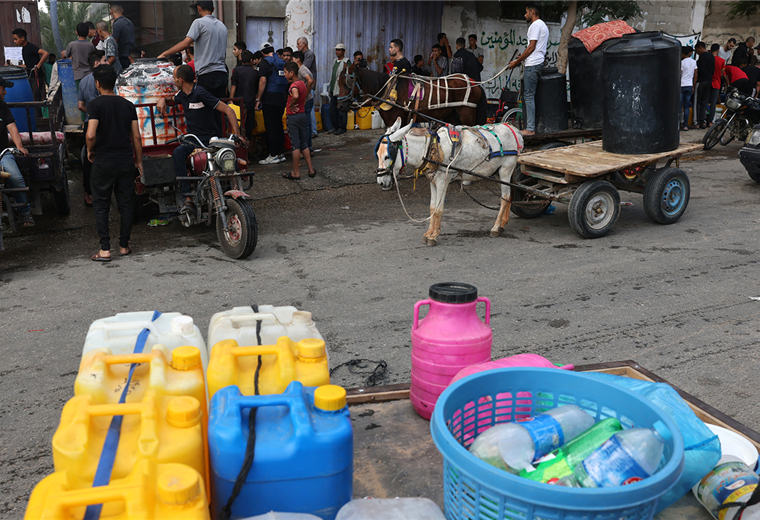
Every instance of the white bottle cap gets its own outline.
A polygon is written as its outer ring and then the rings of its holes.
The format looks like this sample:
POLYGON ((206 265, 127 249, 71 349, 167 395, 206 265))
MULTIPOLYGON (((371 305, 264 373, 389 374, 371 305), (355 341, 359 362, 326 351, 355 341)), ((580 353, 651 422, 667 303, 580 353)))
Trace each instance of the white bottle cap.
POLYGON ((312 322, 312 313, 307 311, 294 311, 292 317, 291 323, 296 324, 308 324, 312 322))
POLYGON ((174 318, 171 322, 171 327, 172 333, 187 336, 192 335, 194 331, 194 323, 192 318, 188 316, 182 316, 174 318))

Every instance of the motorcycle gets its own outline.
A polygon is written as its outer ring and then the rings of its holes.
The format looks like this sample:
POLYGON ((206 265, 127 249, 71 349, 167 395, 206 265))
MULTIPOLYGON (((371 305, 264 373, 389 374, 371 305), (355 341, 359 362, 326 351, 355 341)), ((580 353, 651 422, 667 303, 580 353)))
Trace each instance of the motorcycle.
POLYGON ((236 156, 235 145, 242 140, 233 134, 228 138, 211 138, 208 146, 204 146, 195 134, 182 134, 166 143, 193 144, 197 148, 187 159, 190 176, 176 177, 173 160, 170 155, 154 156, 145 156, 140 182, 137 186, 138 195, 144 189, 151 201, 157 203, 161 214, 177 218, 185 228, 202 223, 210 225, 215 220, 217 236, 224 254, 236 259, 246 258, 252 254, 257 244, 258 232, 255 213, 244 190, 252 186, 252 172, 241 172, 238 166, 247 164, 236 156), (179 187, 182 180, 196 183, 195 191, 191 195, 196 210, 184 213, 179 212, 186 200, 179 187), (241 186, 243 177, 247 177, 247 186, 241 186))
POLYGON ((734 88, 730 90, 726 98, 725 105, 726 109, 722 117, 714 122, 713 125, 703 138, 704 149, 708 150, 714 147, 719 142, 724 146, 728 145, 735 138, 742 141, 746 140, 752 128, 760 122, 760 100, 745 95, 734 88))

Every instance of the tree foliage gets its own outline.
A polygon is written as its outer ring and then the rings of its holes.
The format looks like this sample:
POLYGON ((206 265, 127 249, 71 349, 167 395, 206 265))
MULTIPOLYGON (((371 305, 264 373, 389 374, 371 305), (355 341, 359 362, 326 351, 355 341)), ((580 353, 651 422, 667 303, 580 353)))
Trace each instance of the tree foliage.
POLYGON ((760 9, 760 3, 756 0, 740 0, 726 3, 730 8, 728 15, 728 19, 743 18, 750 17, 756 15, 760 9))
MULTIPOLYGON (((94 23, 108 16, 108 4, 93 4, 85 2, 63 2, 58 2, 58 23, 60 34, 64 48, 72 41, 77 39, 76 27, 78 23, 89 21, 94 23)), ((50 14, 50 0, 44 0, 46 10, 39 9, 41 40, 41 47, 58 55, 53 35, 50 14)))

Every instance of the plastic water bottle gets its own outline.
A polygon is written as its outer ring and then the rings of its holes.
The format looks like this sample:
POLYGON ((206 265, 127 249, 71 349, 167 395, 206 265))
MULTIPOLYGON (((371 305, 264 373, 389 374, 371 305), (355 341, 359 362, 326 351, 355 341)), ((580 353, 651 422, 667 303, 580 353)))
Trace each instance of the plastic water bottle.
POLYGON ((496 467, 515 473, 531 465, 534 460, 541 458, 573 439, 594 425, 594 418, 575 405, 566 405, 548 411, 523 421, 500 424, 488 429, 477 437, 470 448, 470 452, 482 460, 496 467))
POLYGON ((666 441, 672 438, 672 433, 658 420, 652 429, 644 428, 632 428, 613 435, 610 439, 574 468, 573 475, 561 479, 557 484, 572 487, 594 488, 599 487, 616 487, 640 481, 655 473, 660 462, 666 441))
MULTIPOLYGON (((721 505, 734 502, 742 503, 747 502, 760 482, 758 475, 739 459, 732 456, 724 456, 719 464, 698 483, 693 489, 694 494, 702 505, 718 520, 736 520, 738 507, 734 507, 718 510, 721 505)), ((742 514, 741 520, 760 520, 760 505, 756 504, 745 509, 742 514)))
POLYGON ((622 430, 620 422, 614 418, 607 418, 597 423, 561 448, 552 453, 553 458, 544 460, 538 463, 536 467, 530 466, 520 472, 521 477, 540 482, 549 483, 554 483, 561 478, 572 475, 574 467, 600 447, 612 436, 622 430))

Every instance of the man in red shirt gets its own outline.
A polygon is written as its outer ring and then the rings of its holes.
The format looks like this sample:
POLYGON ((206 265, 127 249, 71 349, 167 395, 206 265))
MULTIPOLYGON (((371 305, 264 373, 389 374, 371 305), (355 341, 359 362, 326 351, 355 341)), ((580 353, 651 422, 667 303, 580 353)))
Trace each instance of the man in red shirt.
POLYGON ((734 87, 735 88, 744 94, 749 96, 752 92, 752 88, 749 83, 747 75, 737 66, 729 65, 724 66, 724 73, 730 87, 734 87))
POLYGON ((302 154, 307 164, 309 178, 314 177, 316 173, 312 164, 308 143, 310 135, 309 121, 304 109, 307 95, 307 86, 298 78, 299 66, 293 62, 287 62, 284 66, 284 75, 288 82, 288 103, 286 107, 287 121, 287 126, 293 150, 292 154, 293 160, 293 170, 282 177, 293 180, 300 180, 299 165, 302 154))
POLYGON ((712 44, 710 51, 715 57, 715 62, 714 73, 712 78, 709 111, 707 119, 708 123, 708 127, 712 126, 712 122, 715 118, 716 108, 720 95, 722 77, 724 74, 725 60, 719 56, 720 44, 712 44))

